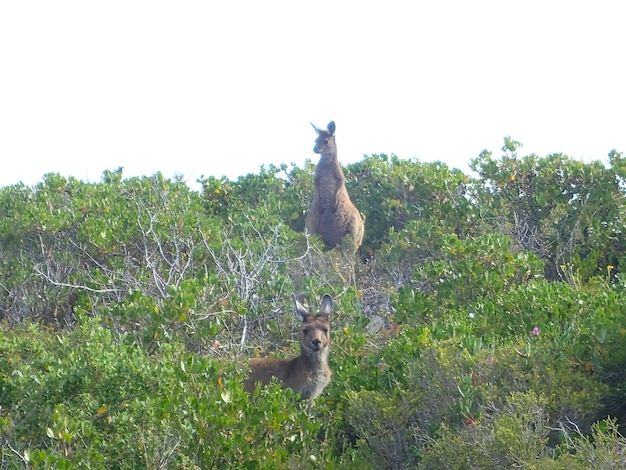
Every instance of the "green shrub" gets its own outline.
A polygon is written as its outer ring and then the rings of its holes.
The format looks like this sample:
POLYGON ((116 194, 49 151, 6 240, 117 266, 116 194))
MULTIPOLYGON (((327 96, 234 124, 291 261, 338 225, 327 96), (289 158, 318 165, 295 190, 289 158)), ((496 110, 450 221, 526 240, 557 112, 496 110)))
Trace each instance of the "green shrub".
POLYGON ((442 426, 437 435, 422 452, 421 468, 431 469, 496 469, 532 466, 532 463, 551 453, 547 446, 549 429, 542 397, 531 393, 511 395, 503 408, 496 410, 480 422, 472 423, 460 429, 442 426))
POLYGON ((223 365, 204 357, 185 353, 177 347, 162 347, 156 355, 148 356, 140 346, 118 344, 109 332, 94 319, 63 338, 43 329, 31 329, 32 339, 26 342, 21 335, 3 336, 0 342, 2 393, 0 397, 3 413, 0 423, 0 437, 7 445, 1 456, 4 462, 28 461, 31 466, 55 467, 98 466, 109 468, 126 468, 166 466, 209 468, 273 468, 295 462, 299 465, 332 461, 332 456, 318 436, 322 422, 310 419, 307 409, 297 403, 292 393, 275 386, 263 389, 251 399, 244 391, 235 364, 223 365))
POLYGON ((313 189, 313 163, 266 168, 236 180, 204 178, 202 194, 161 176, 124 179, 121 170, 104 172, 102 182, 91 184, 51 173, 31 189, 19 184, 0 191, 0 468, 29 465, 44 468, 411 468, 415 467, 480 468, 515 466, 530 468, 584 468, 585 462, 623 467, 624 442, 616 423, 623 422, 626 357, 626 299, 623 278, 624 163, 621 153, 611 152, 608 166, 573 161, 561 155, 516 157, 518 143, 507 138, 500 162, 485 153, 476 160, 477 180, 442 165, 375 155, 346 168, 347 185, 354 202, 366 216, 366 236, 359 263, 303 234, 304 218, 313 189), (272 352, 286 357, 298 354, 291 296, 294 292, 315 306, 323 293, 332 294, 338 306, 332 317, 332 381, 322 397, 308 406, 275 383, 248 396, 241 388, 247 357, 272 352))

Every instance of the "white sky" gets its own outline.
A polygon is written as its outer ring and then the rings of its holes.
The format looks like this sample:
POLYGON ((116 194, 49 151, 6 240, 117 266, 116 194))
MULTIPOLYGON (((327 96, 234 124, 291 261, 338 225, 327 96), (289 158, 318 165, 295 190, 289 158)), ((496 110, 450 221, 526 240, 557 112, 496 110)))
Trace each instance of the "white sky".
POLYGON ((17 183, 36 184, 46 172, 56 172, 88 181, 99 181, 103 171, 124 167, 124 176, 150 175, 159 170, 167 177, 183 175, 192 187, 199 175, 235 177, 257 171, 262 164, 294 162, 301 167, 306 158, 317 159, 312 151, 315 134, 308 121, 322 127, 334 119, 340 160, 344 164, 361 160, 364 154, 385 153, 427 161, 441 160, 468 173, 467 163, 486 148, 499 157, 504 135, 524 143, 521 154, 563 152, 576 159, 605 161, 611 148, 626 152, 626 4, 620 1, 394 1, 155 1, 2 1, 0 9, 0 187, 17 183))

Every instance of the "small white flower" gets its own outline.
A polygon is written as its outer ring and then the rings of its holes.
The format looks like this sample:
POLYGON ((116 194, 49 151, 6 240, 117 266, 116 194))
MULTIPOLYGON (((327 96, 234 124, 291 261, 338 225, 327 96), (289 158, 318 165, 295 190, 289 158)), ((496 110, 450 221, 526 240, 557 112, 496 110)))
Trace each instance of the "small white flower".
POLYGON ((473 319, 475 316, 476 315, 472 312, 469 313, 469 318, 473 319))

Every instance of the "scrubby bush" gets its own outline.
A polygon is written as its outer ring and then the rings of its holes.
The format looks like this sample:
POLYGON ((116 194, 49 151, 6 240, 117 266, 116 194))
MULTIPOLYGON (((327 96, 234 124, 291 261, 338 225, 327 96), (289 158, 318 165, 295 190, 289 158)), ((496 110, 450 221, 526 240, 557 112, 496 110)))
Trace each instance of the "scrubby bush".
POLYGON ((472 163, 479 176, 471 178, 440 163, 426 163, 378 155, 346 167, 347 186, 354 201, 366 217, 366 238, 358 260, 351 260, 303 233, 303 222, 313 183, 313 165, 269 167, 236 180, 205 178, 200 193, 160 176, 123 179, 122 170, 105 172, 101 182, 90 184, 50 173, 36 186, 17 185, 0 189, 0 468, 27 466, 43 468, 441 468, 581 468, 624 464, 624 439, 620 433, 626 407, 626 287, 623 282, 624 165, 622 155, 612 151, 608 165, 577 162, 561 155, 517 157, 518 143, 507 138, 500 161, 485 152, 472 163), (241 387, 248 357, 270 353, 285 357, 298 354, 291 294, 297 293, 314 306, 325 292, 335 297, 330 362, 334 379, 317 402, 306 405, 276 383, 248 395, 241 387))
POLYGON ((273 386, 255 393, 251 400, 245 393, 235 364, 224 364, 172 347, 164 347, 150 357, 141 347, 119 345, 97 317, 62 337, 44 329, 31 327, 28 340, 18 331, 1 338, 0 380, 2 384, 0 433, 3 437, 2 461, 4 465, 26 464, 37 467, 74 468, 78 466, 96 466, 106 468, 168 467, 185 468, 273 468, 293 462, 304 464, 322 461, 326 456, 326 444, 317 439, 322 421, 310 419, 306 409, 297 404, 292 393, 273 386))

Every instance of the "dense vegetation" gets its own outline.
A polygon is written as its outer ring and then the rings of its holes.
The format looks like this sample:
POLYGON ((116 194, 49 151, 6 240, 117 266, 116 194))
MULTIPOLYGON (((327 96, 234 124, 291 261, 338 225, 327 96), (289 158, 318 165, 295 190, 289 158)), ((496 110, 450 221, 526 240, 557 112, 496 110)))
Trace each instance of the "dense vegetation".
POLYGON ((349 192, 366 219, 365 239, 356 260, 323 248, 319 240, 303 235, 304 215, 312 194, 313 165, 266 168, 237 180, 201 178, 202 192, 191 191, 184 182, 161 177, 124 178, 121 170, 106 172, 97 184, 49 173, 33 188, 20 184, 0 189, 0 467, 75 468, 497 468, 578 469, 626 465, 626 442, 619 429, 626 420, 626 262, 626 159, 614 150, 606 163, 584 163, 560 154, 517 156, 520 144, 507 138, 499 158, 486 151, 471 162, 474 178, 444 165, 373 155, 345 168, 349 192), (312 406, 306 406, 276 384, 246 395, 242 385, 247 359, 259 354, 295 355, 292 292, 302 294, 315 307, 325 292, 333 295, 337 306, 332 318, 331 384, 312 406))

